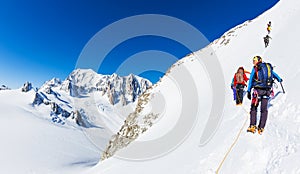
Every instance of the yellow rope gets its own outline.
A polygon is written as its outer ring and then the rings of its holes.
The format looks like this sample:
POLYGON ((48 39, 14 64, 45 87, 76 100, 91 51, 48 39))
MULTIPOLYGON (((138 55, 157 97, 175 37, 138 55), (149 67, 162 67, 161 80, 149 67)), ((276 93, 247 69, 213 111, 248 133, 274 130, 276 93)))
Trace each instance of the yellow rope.
MULTIPOLYGON (((237 142, 240 136, 246 125, 248 117, 246 117, 246 118, 243 125, 240 130, 237 136, 232 144, 226 153, 218 167, 216 171, 216 174, 218 174, 222 166, 229 154, 230 153, 237 142)), ((247 112, 248 112, 244 107, 242 108, 247 112)))

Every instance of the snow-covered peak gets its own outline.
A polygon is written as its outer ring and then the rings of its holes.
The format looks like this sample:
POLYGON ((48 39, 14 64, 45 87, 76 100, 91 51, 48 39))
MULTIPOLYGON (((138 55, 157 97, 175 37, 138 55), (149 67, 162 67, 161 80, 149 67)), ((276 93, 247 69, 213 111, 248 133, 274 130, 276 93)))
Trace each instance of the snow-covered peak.
POLYGON ((67 79, 72 81, 72 82, 82 86, 86 86, 96 84, 99 79, 100 78, 98 74, 94 71, 90 69, 77 69, 73 71, 72 71, 68 77, 67 79))
POLYGON ((43 84, 41 88, 53 87, 57 87, 57 86, 61 85, 62 82, 61 81, 59 78, 52 78, 51 80, 47 81, 43 84))
POLYGON ((54 78, 46 82, 47 85, 52 86, 57 86, 61 84, 61 80, 58 78, 54 78))
POLYGON ((62 82, 61 89, 70 93, 70 95, 74 97, 97 91, 99 91, 108 98, 109 102, 114 105, 115 104, 121 102, 125 105, 132 102, 136 101, 137 97, 145 91, 153 84, 148 80, 132 74, 122 77, 116 74, 109 75, 105 75, 99 74, 94 71, 90 69, 76 69, 70 74, 64 82, 62 82))
POLYGON ((5 85, 1 85, 0 88, 0 90, 10 90, 10 88, 5 85))

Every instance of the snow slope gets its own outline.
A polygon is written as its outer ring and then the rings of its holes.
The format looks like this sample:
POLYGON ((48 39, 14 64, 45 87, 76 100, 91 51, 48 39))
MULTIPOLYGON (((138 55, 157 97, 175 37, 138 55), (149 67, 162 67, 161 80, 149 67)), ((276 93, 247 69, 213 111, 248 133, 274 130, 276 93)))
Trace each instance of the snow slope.
MULTIPOLYGON (((215 173, 219 168, 219 173, 300 173, 299 161, 300 157, 300 115, 299 87, 300 65, 299 60, 300 54, 297 50, 300 37, 297 33, 300 29, 300 24, 296 22, 300 17, 300 2, 296 0, 281 1, 272 8, 257 18, 240 25, 225 33, 223 37, 215 41, 211 45, 204 49, 188 56, 176 63, 162 80, 150 90, 149 102, 144 105, 144 110, 136 115, 140 119, 146 114, 158 112, 159 116, 153 126, 126 147, 121 146, 119 151, 112 157, 100 163, 86 172, 90 174, 98 173, 105 174, 132 173, 143 173, 147 174, 160 173, 186 174, 199 173, 215 173), (269 116, 264 135, 246 133, 246 128, 249 124, 249 116, 248 112, 251 103, 246 99, 242 107, 236 107, 232 100, 232 93, 230 89, 230 83, 234 73, 239 66, 243 66, 250 71, 252 67, 252 58, 256 55, 261 55, 264 61, 272 63, 275 67, 275 71, 283 78, 286 94, 282 93, 279 85, 275 90, 275 96, 269 103, 269 116), (206 124, 209 120, 208 115, 213 106, 212 99, 215 92, 210 85, 211 80, 200 59, 208 59, 217 57, 221 65, 226 84, 224 109, 222 118, 214 135, 206 144, 200 141, 206 124), (194 108, 199 109, 195 112, 197 118, 189 131, 183 137, 179 132, 178 136, 182 136, 183 141, 179 142, 172 150, 160 155, 152 156, 144 152, 154 152, 163 146, 169 146, 173 142, 151 144, 152 140, 158 139, 168 134, 178 123, 185 124, 185 120, 190 120, 190 113, 194 108), (271 20, 272 22, 271 40, 269 48, 264 48, 263 38, 266 34, 266 24, 271 20), (185 94, 190 95, 191 100, 188 109, 184 108, 185 94), (194 79, 194 85, 187 76, 182 82, 182 74, 187 71, 190 72, 190 78, 194 79), (143 152, 138 148, 140 143, 144 143, 143 152), (190 93, 196 87, 195 99, 190 93), (164 107, 158 107, 157 102, 164 107), (241 135, 237 135, 241 129, 241 135), (232 145, 232 150, 228 151, 232 145)), ((142 121, 136 121, 137 125, 142 125, 142 121)), ((114 142, 114 145, 120 145, 120 142, 114 142)))
POLYGON ((79 128, 64 127, 50 122, 35 114, 36 112, 30 103, 33 101, 34 91, 32 90, 27 93, 23 93, 20 89, 14 90, 1 91, 0 96, 0 108, 1 112, 0 121, 1 122, 0 135, 1 139, 0 172, 9 174, 26 173, 72 173, 76 170, 82 170, 98 162, 100 152, 87 138, 79 128))

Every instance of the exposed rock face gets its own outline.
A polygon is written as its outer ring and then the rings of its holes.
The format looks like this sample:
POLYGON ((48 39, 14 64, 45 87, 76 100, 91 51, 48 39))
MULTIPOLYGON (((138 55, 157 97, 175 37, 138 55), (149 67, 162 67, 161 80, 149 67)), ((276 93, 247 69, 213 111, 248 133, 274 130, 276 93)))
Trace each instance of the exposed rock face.
POLYGON ((32 88, 32 84, 29 82, 25 82, 21 90, 23 91, 21 92, 27 92, 31 90, 32 88))
POLYGON ((40 94, 37 92, 36 92, 34 100, 32 104, 35 105, 40 105, 40 104, 44 103, 47 105, 50 103, 47 102, 45 103, 44 100, 44 98, 40 95, 42 94, 40 94))
POLYGON ((141 134, 148 130, 153 124, 153 122, 157 119, 158 115, 158 114, 151 113, 143 116, 141 114, 141 112, 145 105, 148 103, 149 99, 150 93, 147 92, 145 93, 139 97, 137 106, 134 112, 129 115, 124 122, 124 124, 121 128, 117 133, 117 134, 113 135, 108 145, 102 155, 101 160, 104 160, 114 155, 118 150, 123 148, 127 146, 132 142, 141 134), (143 117, 140 121, 138 117, 143 117))

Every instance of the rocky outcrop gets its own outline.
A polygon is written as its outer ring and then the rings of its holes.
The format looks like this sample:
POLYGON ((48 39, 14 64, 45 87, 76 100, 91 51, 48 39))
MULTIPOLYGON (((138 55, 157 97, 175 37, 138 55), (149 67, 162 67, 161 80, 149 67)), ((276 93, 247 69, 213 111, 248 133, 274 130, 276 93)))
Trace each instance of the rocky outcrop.
MULTIPOLYGON (((36 92, 34 100, 32 104, 35 105, 39 105, 43 103, 44 103, 44 98, 40 95, 42 94, 40 94, 37 92, 36 92)), ((47 104, 48 106, 48 101, 47 104)))
POLYGON ((0 90, 10 90, 10 88, 9 88, 5 85, 1 85, 0 88, 0 90))
POLYGON ((104 160, 114 155, 118 150, 123 148, 127 146, 136 139, 139 135, 143 133, 151 127, 158 116, 158 114, 150 113, 151 114, 141 115, 141 112, 145 105, 148 103, 150 95, 150 91, 145 93, 139 97, 137 106, 134 112, 130 114, 129 115, 124 122, 124 124, 121 128, 117 133, 118 134, 113 135, 102 155, 101 160, 104 160), (143 119, 138 119, 141 118, 143 119))
POLYGON ((32 88, 32 84, 29 82, 25 82, 22 88, 21 87, 22 92, 27 92, 31 90, 32 88))

